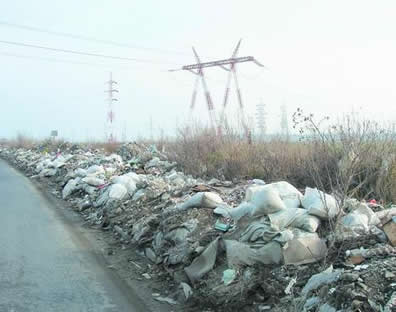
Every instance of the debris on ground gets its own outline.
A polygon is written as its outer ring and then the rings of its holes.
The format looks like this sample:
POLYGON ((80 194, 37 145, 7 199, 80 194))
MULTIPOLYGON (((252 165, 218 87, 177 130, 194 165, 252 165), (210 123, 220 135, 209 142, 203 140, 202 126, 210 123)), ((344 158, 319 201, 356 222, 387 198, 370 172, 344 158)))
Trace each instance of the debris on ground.
POLYGON ((393 217, 388 223, 383 226, 383 229, 391 244, 396 247, 396 217, 393 217))
POLYGON ((111 231, 123 247, 134 249, 147 263, 148 270, 141 265, 135 264, 142 280, 158 279, 165 283, 166 294, 154 293, 153 299, 173 305, 185 305, 186 311, 228 311, 240 309, 248 311, 394 311, 396 304, 396 206, 385 208, 373 201, 363 202, 349 198, 341 208, 335 196, 314 188, 298 189, 286 181, 267 183, 262 180, 232 182, 213 179, 208 181, 184 174, 174 162, 169 161, 166 155, 153 146, 134 143, 120 145, 117 152, 109 155, 100 150, 93 150, 80 145, 65 145, 62 150, 51 153, 38 146, 30 149, 0 147, 0 155, 22 170, 31 178, 47 184, 57 197, 67 200, 84 218, 88 224, 111 231))

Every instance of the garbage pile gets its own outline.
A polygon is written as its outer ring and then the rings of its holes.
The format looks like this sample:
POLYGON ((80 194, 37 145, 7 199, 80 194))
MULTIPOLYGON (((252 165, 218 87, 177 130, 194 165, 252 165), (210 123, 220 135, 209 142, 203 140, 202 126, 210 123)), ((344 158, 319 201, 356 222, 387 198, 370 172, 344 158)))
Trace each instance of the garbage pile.
POLYGON ((68 201, 92 224, 111 229, 123 244, 135 249, 152 264, 152 271, 143 273, 151 277, 166 274, 173 280, 174 288, 171 297, 155 296, 159 300, 173 304, 200 305, 200 311, 204 309, 220 311, 240 308, 251 311, 394 311, 396 304, 396 207, 385 208, 377 204, 350 199, 341 208, 333 196, 308 186, 303 193, 285 180, 268 184, 261 180, 243 181, 236 183, 214 179, 207 181, 187 175, 180 171, 177 164, 168 160, 167 156, 154 147, 129 142, 121 146, 115 154, 107 155, 102 151, 68 145, 56 153, 50 153, 38 148, 29 150, 0 147, 0 155, 26 172, 31 178, 47 182, 53 189, 55 195, 68 201))

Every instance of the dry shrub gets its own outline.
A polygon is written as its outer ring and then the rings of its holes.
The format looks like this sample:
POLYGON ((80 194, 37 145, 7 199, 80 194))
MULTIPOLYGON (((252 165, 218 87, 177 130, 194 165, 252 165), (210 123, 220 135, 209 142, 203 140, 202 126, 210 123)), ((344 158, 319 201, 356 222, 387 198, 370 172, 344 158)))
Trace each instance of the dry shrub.
POLYGON ((326 155, 325 159, 314 157, 309 158, 309 165, 314 185, 322 189, 336 194, 341 207, 347 197, 355 197, 363 199, 372 198, 390 200, 389 191, 391 176, 389 160, 393 160, 396 144, 394 135, 390 129, 373 121, 360 119, 353 115, 346 116, 340 121, 331 124, 328 118, 316 120, 312 114, 308 115, 304 114, 300 109, 293 115, 294 122, 302 136, 302 144, 310 146, 315 152, 311 156, 326 155), (384 160, 388 160, 388 165, 384 164, 384 160))
POLYGON ((186 127, 179 130, 177 137, 168 150, 171 159, 177 161, 185 172, 200 177, 211 177, 224 178, 229 180, 243 178, 259 178, 268 181, 286 180, 298 186, 311 185, 313 181, 308 172, 308 155, 314 151, 298 142, 285 141, 280 138, 275 138, 269 142, 253 141, 250 145, 245 138, 228 129, 228 132, 220 136, 210 129, 201 127, 186 127))
POLYGON ((38 149, 45 152, 58 152, 56 151, 61 150, 64 146, 69 144, 67 141, 61 138, 57 139, 49 138, 40 140, 32 138, 26 135, 22 134, 18 134, 15 139, 9 140, 3 140, 2 143, 5 147, 6 146, 13 148, 34 149, 38 149))
POLYGON ((377 195, 378 193, 380 198, 389 202, 396 203, 396 162, 395 155, 391 155, 391 159, 383 159, 383 161, 380 172, 377 179, 375 189, 377 195))
POLYGON ((119 148, 120 147, 120 143, 116 142, 107 142, 103 144, 103 148, 107 153, 112 154, 110 153, 115 153, 119 148))
POLYGON ((22 148, 29 149, 33 148, 36 142, 34 139, 24 134, 20 133, 19 132, 14 140, 12 140, 8 141, 8 145, 15 148, 22 148))
POLYGON ((395 155, 396 147, 395 137, 390 130, 372 121, 362 120, 349 116, 336 123, 330 123, 327 118, 316 121, 313 115, 306 115, 300 110, 299 115, 294 118, 296 128, 300 130, 301 140, 297 141, 284 140, 280 138, 274 138, 269 141, 254 141, 249 145, 246 139, 229 129, 220 136, 211 129, 197 126, 181 128, 175 141, 169 144, 168 153, 171 159, 177 161, 185 172, 198 177, 215 177, 229 180, 243 178, 260 178, 268 182, 285 180, 300 188, 307 186, 316 187, 328 192, 336 194, 342 204, 347 197, 368 198, 375 198, 390 201, 396 201, 396 159, 395 155))
POLYGON ((63 150, 65 146, 69 145, 69 143, 65 140, 61 138, 57 139, 53 138, 50 138, 39 141, 36 141, 35 147, 44 152, 50 152, 55 153, 63 150))
POLYGON ((220 142, 214 132, 207 128, 203 128, 198 130, 195 128, 186 127, 178 130, 178 134, 175 142, 170 142, 169 144, 168 151, 170 158, 178 162, 181 167, 188 173, 197 176, 209 176, 207 175, 217 176, 217 169, 213 165, 219 161, 220 157, 217 151, 220 142))

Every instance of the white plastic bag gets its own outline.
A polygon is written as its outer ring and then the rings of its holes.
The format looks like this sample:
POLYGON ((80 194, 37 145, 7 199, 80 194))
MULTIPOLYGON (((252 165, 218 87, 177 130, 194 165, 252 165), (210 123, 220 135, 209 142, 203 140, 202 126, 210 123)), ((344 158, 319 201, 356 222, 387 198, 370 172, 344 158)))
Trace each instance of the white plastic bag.
POLYGON ((126 187, 127 190, 129 195, 132 196, 135 192, 137 188, 136 183, 133 177, 128 175, 123 175, 121 176, 116 176, 111 179, 111 182, 114 184, 121 184, 126 187))
POLYGON ((120 200, 124 199, 127 194, 127 189, 124 185, 120 184, 117 183, 110 186, 109 193, 109 198, 112 199, 120 200))
POLYGON ((304 197, 302 199, 302 206, 307 210, 309 214, 314 215, 320 218, 325 219, 331 219, 338 215, 339 211, 338 205, 334 197, 321 191, 307 187, 305 191, 304 197))
POLYGON ((299 190, 289 183, 285 181, 278 181, 280 182, 271 183, 270 185, 275 188, 278 192, 282 200, 285 204, 287 208, 297 208, 301 207, 301 200, 303 196, 299 190))
POLYGON ((313 215, 309 215, 305 209, 299 208, 292 208, 284 210, 271 214, 269 216, 272 226, 278 228, 276 229, 282 230, 288 227, 294 227, 309 232, 314 233, 317 229, 320 224, 320 219, 313 215))
POLYGON ((94 176, 88 176, 84 178, 81 180, 89 185, 94 186, 104 185, 104 180, 96 177, 94 176))
POLYGON ((280 197, 278 191, 270 185, 262 187, 258 190, 252 193, 249 203, 255 207, 253 207, 251 215, 254 216, 266 215, 280 211, 286 209, 286 206, 280 197))
POLYGON ((179 209, 181 210, 185 210, 191 208, 210 208, 214 209, 215 208, 219 205, 223 203, 223 201, 219 195, 215 193, 211 192, 199 192, 193 196, 181 205, 179 209))

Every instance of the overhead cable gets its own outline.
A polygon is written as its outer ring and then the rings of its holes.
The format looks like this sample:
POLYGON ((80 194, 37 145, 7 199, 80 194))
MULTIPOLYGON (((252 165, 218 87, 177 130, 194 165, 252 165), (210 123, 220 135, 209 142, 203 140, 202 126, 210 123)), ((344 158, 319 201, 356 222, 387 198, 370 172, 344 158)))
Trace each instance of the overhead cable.
POLYGON ((128 43, 124 43, 111 40, 100 39, 93 37, 74 34, 70 33, 60 32, 48 30, 41 28, 24 25, 16 24, 3 21, 0 21, 0 26, 4 26, 16 28, 31 31, 45 33, 52 35, 66 37, 79 40, 90 41, 102 44, 110 45, 127 48, 136 49, 155 52, 160 53, 172 54, 185 55, 191 55, 186 53, 164 49, 147 47, 143 47, 138 45, 133 45, 128 43))
POLYGON ((136 62, 156 64, 176 64, 172 62, 168 62, 153 60, 143 59, 124 57, 114 56, 102 54, 72 50, 66 49, 54 48, 50 47, 31 44, 10 41, 0 40, 0 43, 11 45, 27 47, 31 48, 42 49, 57 52, 68 53, 88 56, 105 58, 112 59, 131 61, 136 62))
POLYGON ((100 66, 104 67, 109 66, 113 66, 110 64, 99 64, 84 62, 75 61, 58 59, 54 58, 41 57, 39 56, 22 55, 11 53, 4 52, 0 52, 0 55, 5 56, 20 58, 30 59, 35 60, 35 59, 45 61, 63 63, 79 65, 87 65, 100 67, 100 66))

